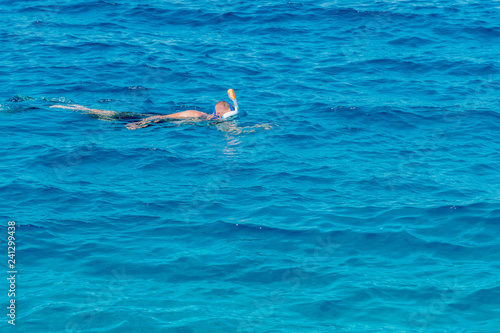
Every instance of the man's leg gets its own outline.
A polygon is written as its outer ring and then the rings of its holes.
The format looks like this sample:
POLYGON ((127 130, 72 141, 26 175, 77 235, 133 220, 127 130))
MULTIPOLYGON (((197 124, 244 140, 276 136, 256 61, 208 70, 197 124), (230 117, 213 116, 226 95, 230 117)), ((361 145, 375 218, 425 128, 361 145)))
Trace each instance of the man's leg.
POLYGON ((49 107, 52 108, 58 108, 74 110, 78 110, 86 112, 93 114, 96 114, 106 116, 116 116, 118 113, 114 111, 106 110, 92 109, 79 105, 74 104, 72 105, 66 105, 68 106, 62 105, 53 105, 49 107))

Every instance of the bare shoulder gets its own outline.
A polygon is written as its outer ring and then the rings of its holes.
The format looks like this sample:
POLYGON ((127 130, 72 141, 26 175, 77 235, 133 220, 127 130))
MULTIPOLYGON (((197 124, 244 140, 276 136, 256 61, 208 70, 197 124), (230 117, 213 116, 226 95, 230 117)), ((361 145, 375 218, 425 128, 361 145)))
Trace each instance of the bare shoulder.
POLYGON ((188 111, 184 111, 176 113, 163 116, 161 117, 166 118, 174 119, 193 118, 206 118, 208 115, 206 113, 195 110, 186 110, 188 111))
POLYGON ((206 117, 209 115, 205 113, 200 111, 194 110, 187 110, 182 113, 187 117, 206 117))

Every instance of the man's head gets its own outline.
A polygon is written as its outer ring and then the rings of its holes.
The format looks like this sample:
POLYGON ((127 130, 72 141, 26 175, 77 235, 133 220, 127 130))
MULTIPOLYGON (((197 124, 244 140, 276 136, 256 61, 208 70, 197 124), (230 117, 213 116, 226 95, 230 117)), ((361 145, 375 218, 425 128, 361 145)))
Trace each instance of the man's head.
POLYGON ((232 108, 231 107, 228 102, 224 101, 219 101, 215 106, 215 111, 217 115, 217 116, 222 117, 225 113, 230 112, 232 108))

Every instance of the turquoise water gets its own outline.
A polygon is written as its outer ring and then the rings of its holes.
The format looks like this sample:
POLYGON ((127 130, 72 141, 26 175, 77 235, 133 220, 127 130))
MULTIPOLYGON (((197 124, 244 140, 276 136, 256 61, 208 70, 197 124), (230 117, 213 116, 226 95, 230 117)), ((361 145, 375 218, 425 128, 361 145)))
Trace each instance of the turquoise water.
POLYGON ((2 3, 0 41, 3 56, 0 60, 1 188, 2 300, 2 332, 464 332, 468 333, 500 331, 500 138, 499 25, 500 2, 496 1, 271 1, 12 1, 2 3), (146 114, 165 114, 191 109, 209 112, 234 87, 242 113, 227 122, 170 121, 131 131, 124 126, 146 114), (16 220, 16 327, 7 323, 7 222, 16 220), (115 117, 99 117, 76 111, 48 108, 55 104, 81 104, 89 107, 127 112, 115 117))

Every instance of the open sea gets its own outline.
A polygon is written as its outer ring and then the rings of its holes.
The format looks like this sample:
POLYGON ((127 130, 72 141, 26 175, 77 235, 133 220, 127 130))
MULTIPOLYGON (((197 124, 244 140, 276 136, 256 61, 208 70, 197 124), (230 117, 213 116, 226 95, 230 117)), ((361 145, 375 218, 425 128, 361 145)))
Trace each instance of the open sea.
POLYGON ((437 0, 433 1, 323 1, 155 0, 151 1, 113 0, 0 1, 0 176, 1 332, 32 333, 119 333, 384 332, 497 333, 500 327, 500 1, 437 0), (125 126, 148 115, 167 114, 192 109, 211 113, 217 100, 226 100, 229 87, 236 91, 241 113, 225 121, 169 121, 134 130, 125 126), (50 108, 52 104, 84 106, 122 112, 111 118, 78 111, 50 108), (7 250, 9 234, 15 251, 7 250))

